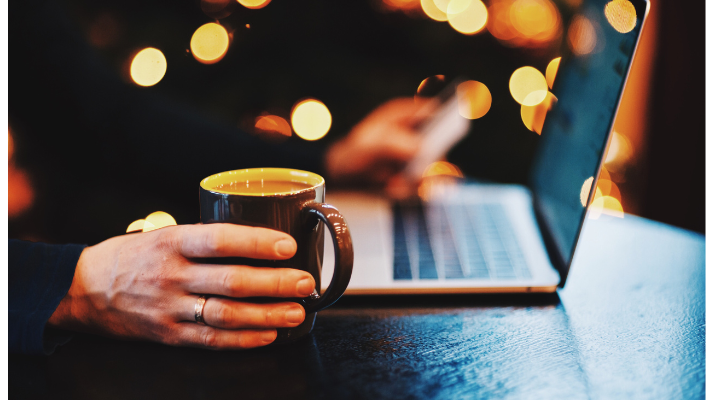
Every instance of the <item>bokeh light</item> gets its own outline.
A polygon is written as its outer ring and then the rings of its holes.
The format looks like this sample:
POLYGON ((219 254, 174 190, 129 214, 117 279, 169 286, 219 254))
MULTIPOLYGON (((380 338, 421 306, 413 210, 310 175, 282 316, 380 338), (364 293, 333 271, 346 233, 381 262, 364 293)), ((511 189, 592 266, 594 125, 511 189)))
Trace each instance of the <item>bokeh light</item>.
POLYGON ((438 95, 440 91, 444 89, 446 85, 445 79, 445 75, 435 75, 426 78, 420 83, 415 93, 415 97, 432 97, 438 95))
POLYGON ((146 218, 142 229, 143 233, 168 226, 177 225, 175 220, 170 214, 161 211, 150 213, 146 218))
POLYGON ((140 219, 131 223, 127 228, 126 233, 141 231, 142 231, 145 223, 145 219, 140 219))
POLYGON ((251 9, 259 9, 264 7, 268 5, 271 1, 272 0, 238 0, 238 4, 239 3, 245 7, 251 9))
POLYGON ((254 127, 255 133, 262 138, 270 142, 278 143, 288 139, 292 134, 292 130, 289 123, 284 118, 274 115, 265 115, 257 118, 254 127))
POLYGON ((424 178, 436 176, 450 176, 454 177, 463 178, 463 174, 461 170, 455 165, 446 161, 438 161, 430 164, 424 171, 422 175, 423 179, 424 178))
POLYGON ((294 106, 291 116, 291 121, 293 130, 297 135, 303 139, 311 141, 318 140, 325 136, 331 127, 332 119, 331 114, 325 104, 315 99, 308 99, 300 102, 294 106))
POLYGON ((204 64, 212 64, 221 60, 225 55, 228 49, 230 41, 228 33, 224 27, 216 23, 207 23, 198 28, 194 33, 191 39, 190 44, 191 51, 195 59, 204 64))
POLYGON ((510 91, 514 99, 520 104, 528 106, 534 106, 542 102, 546 97, 548 93, 548 86, 545 77, 536 69, 529 66, 518 68, 513 74, 510 79, 509 84, 510 91))
POLYGON ((492 97, 490 92, 486 85, 477 81, 470 80, 460 83, 457 87, 457 101, 459 113, 462 117, 470 119, 477 119, 483 117, 490 109, 492 102, 492 97))
POLYGON ((448 20, 445 7, 443 11, 436 3, 439 1, 431 0, 422 0, 420 1, 422 9, 427 16, 433 20, 442 22, 448 20))
POLYGON ((452 0, 448 3, 447 12, 447 18, 450 25, 457 31, 463 34, 472 35, 481 31, 486 25, 488 18, 488 11, 482 0, 452 0))
POLYGON ((535 106, 531 106, 521 105, 521 117, 524 124, 528 129, 541 135, 545 119, 548 111, 550 111, 557 100, 553 93, 547 92, 545 99, 535 106))
POLYGON ((624 210, 619 200, 610 196, 596 196, 588 209, 588 219, 597 219, 604 214, 620 218, 624 218, 624 210))
POLYGON ((583 207, 586 207, 588 198, 591 190, 594 179, 594 177, 589 177, 591 178, 586 179, 581 188, 580 196, 580 200, 583 207))
POLYGON ((597 30, 591 21, 583 15, 576 15, 571 21, 567 37, 568 44, 573 53, 577 55, 586 55, 591 53, 595 50, 598 40, 597 30))
POLYGON ((420 8, 420 0, 382 0, 383 6, 388 10, 392 11, 399 10, 409 14, 420 8))
POLYGON ((167 69, 167 64, 166 59, 161 51, 155 48, 148 47, 138 52, 134 57, 131 63, 130 70, 130 75, 133 81, 138 85, 146 87, 156 85, 164 76, 167 69))
POLYGON ((31 207, 34 201, 35 194, 28 176, 24 171, 16 168, 10 163, 8 170, 8 217, 11 218, 16 217, 22 214, 31 207))
POLYGON ((614 29, 621 33, 627 33, 631 31, 635 28, 637 21, 637 16, 635 7, 629 0, 613 0, 606 4, 604 11, 607 20, 614 29))
POLYGON ((552 89, 555 78, 561 61, 561 57, 557 57, 550 62, 547 67, 545 76, 548 86, 552 89))
POLYGON ((493 36, 505 45, 513 47, 528 47, 533 48, 549 46, 562 36, 562 23, 560 13, 554 3, 550 0, 492 0, 488 10, 489 14, 488 29, 493 36))
POLYGON ((615 131, 612 134, 604 163, 609 164, 620 164, 629 160, 633 153, 632 146, 629 140, 623 135, 615 131))

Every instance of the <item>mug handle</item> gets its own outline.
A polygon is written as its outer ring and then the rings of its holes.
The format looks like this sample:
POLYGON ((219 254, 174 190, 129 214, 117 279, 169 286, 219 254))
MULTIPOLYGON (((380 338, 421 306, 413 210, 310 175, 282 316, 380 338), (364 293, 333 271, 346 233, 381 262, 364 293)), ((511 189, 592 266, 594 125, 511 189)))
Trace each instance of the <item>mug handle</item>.
POLYGON ((353 267, 353 250, 351 237, 348 227, 344 218, 334 206, 328 204, 312 202, 305 205, 302 211, 307 219, 316 218, 324 223, 329 230, 332 236, 334 246, 335 262, 334 274, 330 283, 324 294, 318 295, 320 288, 316 288, 315 293, 309 297, 303 300, 305 312, 308 313, 316 312, 324 309, 335 303, 344 293, 350 281, 353 267))

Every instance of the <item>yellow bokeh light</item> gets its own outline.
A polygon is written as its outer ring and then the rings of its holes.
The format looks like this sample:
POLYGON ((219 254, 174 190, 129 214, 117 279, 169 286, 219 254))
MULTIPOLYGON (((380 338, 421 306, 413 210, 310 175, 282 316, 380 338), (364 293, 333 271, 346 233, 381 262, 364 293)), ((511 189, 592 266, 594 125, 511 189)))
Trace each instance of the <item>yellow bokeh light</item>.
POLYGON ((615 164, 627 161, 633 154, 632 146, 626 137, 616 131, 614 131, 610 142, 604 162, 607 164, 615 164))
POLYGON ((270 3, 271 0, 238 0, 238 4, 239 3, 245 7, 251 9, 258 9, 262 8, 266 6, 270 3))
POLYGON ((492 97, 488 88, 481 82, 471 80, 460 83, 457 87, 457 98, 459 114, 463 117, 469 119, 477 119, 483 117, 490 109, 492 102, 492 97))
POLYGON ((546 73, 545 75, 548 86, 552 89, 555 78, 561 61, 561 57, 557 57, 551 61, 548 65, 546 69, 546 73))
POLYGON ((596 196, 588 209, 588 219, 597 219, 604 214, 620 218, 624 218, 624 210, 619 200, 610 196, 596 196))
POLYGON ((549 92, 546 95, 545 99, 535 106, 531 106, 521 105, 521 115, 524 125, 530 130, 539 134, 541 134, 545 119, 548 111, 550 110, 557 100, 555 96, 549 92))
POLYGON ((457 31, 463 34, 470 35, 478 33, 485 27, 488 20, 488 11, 482 0, 452 0, 448 3, 447 12, 447 18, 450 25, 457 31))
POLYGON ((283 141, 292 135, 292 130, 289 123, 284 118, 274 115, 266 115, 256 118, 255 131, 258 135, 269 141, 276 142, 283 141))
POLYGON ((627 33, 631 31, 635 28, 637 21, 636 9, 630 1, 626 0, 613 0, 606 4, 604 11, 607 20, 614 29, 621 33, 627 33))
POLYGON ((170 214, 161 211, 157 211, 150 214, 146 217, 142 231, 146 232, 162 228, 168 226, 177 225, 175 220, 170 214))
POLYGON ((415 97, 432 97, 437 95, 445 86, 445 75, 435 75, 424 79, 419 85, 416 91, 415 97))
POLYGON ((325 136, 331 127, 332 119, 331 115, 327 107, 320 101, 312 99, 308 99, 300 102, 293 108, 291 120, 293 131, 301 138, 312 141, 317 140, 325 136))
POLYGON ((450 176, 454 177, 463 178, 463 174, 459 168, 455 165, 451 163, 444 161, 438 161, 431 164, 427 167, 423 173, 422 177, 426 178, 434 176, 450 176))
POLYGON ((130 68, 130 75, 133 81, 137 84, 144 87, 156 85, 165 75, 167 68, 167 64, 166 59, 161 51, 155 48, 145 48, 137 53, 132 60, 130 68))
POLYGON ((568 30, 568 44, 575 55, 584 55, 592 53, 594 51, 598 41, 596 28, 589 19, 581 15, 577 15, 573 19, 568 30))
POLYGON ((589 177, 591 178, 586 179, 581 188, 580 196, 580 200, 583 207, 585 207, 587 203, 587 202, 594 179, 594 177, 589 177))
POLYGON ((546 97, 548 93, 548 86, 545 77, 536 69, 529 66, 518 68, 513 74, 510 79, 509 84, 510 91, 514 99, 520 104, 528 106, 534 106, 542 102, 546 97))
POLYGON ((144 219, 140 219, 131 223, 128 227, 126 231, 126 233, 134 232, 138 231, 142 231, 144 227, 145 221, 144 219))
POLYGON ((422 0, 420 1, 422 9, 427 16, 432 19, 438 21, 446 21, 447 19, 446 8, 442 11, 437 4, 436 5, 437 1, 433 0, 422 0))
POLYGON ((228 33, 224 27, 215 23, 207 23, 198 28, 194 33, 191 39, 190 44, 191 51, 195 59, 204 64, 212 64, 221 60, 225 55, 228 49, 230 41, 228 33))
POLYGON ((488 30, 493 36, 507 46, 516 47, 546 47, 559 38, 562 32, 562 25, 560 13, 552 0, 492 0, 489 7, 488 30))

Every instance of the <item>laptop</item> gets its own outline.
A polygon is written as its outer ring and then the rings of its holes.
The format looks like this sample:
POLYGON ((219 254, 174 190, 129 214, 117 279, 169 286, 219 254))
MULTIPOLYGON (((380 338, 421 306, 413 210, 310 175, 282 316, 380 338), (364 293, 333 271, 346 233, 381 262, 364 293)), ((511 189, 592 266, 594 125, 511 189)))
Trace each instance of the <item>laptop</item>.
MULTIPOLYGON (((336 206, 346 218, 352 236, 355 256, 353 274, 345 295, 383 294, 552 292, 565 285, 587 209, 594 196, 598 176, 632 60, 649 6, 648 0, 584 0, 577 13, 580 19, 573 35, 566 26, 564 51, 552 92, 557 99, 545 120, 528 185, 462 183, 422 201, 393 202, 381 196, 367 193, 327 193, 327 202, 336 206), (586 44, 572 43, 579 36, 586 44), (587 180, 592 182, 588 193, 587 180)), ((328 283, 335 262, 331 240, 327 234, 322 283, 328 283)))

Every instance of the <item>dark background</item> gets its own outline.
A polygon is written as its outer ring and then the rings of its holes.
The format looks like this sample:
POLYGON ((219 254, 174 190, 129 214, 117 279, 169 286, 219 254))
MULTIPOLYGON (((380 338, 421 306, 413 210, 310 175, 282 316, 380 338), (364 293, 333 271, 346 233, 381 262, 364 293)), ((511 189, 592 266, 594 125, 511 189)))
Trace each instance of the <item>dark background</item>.
MULTIPOLYGON (((331 132, 318 143, 307 143, 293 136, 286 145, 311 156, 343 135, 379 103, 396 96, 413 96, 420 82, 431 75, 462 76, 485 83, 494 98, 489 114, 473 122, 472 132, 448 157, 469 176, 496 181, 524 183, 539 136, 526 128, 520 119, 520 107, 508 92, 508 80, 515 69, 528 64, 544 72, 549 61, 560 54, 560 42, 541 49, 507 48, 486 32, 471 37, 460 34, 447 25, 418 15, 386 9, 377 1, 274 1, 261 10, 248 10, 239 5, 221 22, 234 36, 226 57, 215 65, 200 65, 188 51, 190 37, 198 26, 213 20, 201 11, 200 2, 66 0, 28 5, 10 2, 9 113, 15 144, 15 163, 28 171, 36 193, 34 204, 20 216, 10 219, 9 236, 54 242, 94 243, 125 232, 127 224, 159 209, 171 213, 179 224, 199 222, 197 197, 190 194, 200 178, 220 170, 256 166, 239 159, 210 164, 211 153, 187 157, 155 148, 152 163, 145 162, 146 149, 137 149, 136 141, 123 140, 131 134, 116 127, 87 123, 116 104, 76 96, 64 97, 67 87, 57 84, 64 71, 30 62, 43 50, 41 42, 57 28, 43 30, 44 21, 88 43, 84 52, 51 55, 58 65, 72 65, 74 56, 93 60, 88 75, 106 75, 107 86, 88 84, 79 73, 68 82, 93 90, 122 91, 115 103, 137 97, 173 110, 190 110, 209 127, 187 134, 177 131, 170 147, 190 150, 196 142, 211 140, 213 129, 245 136, 255 117, 266 111, 289 119, 290 108, 299 100, 311 96, 325 102, 333 116, 331 132), (149 46, 161 49, 168 62, 167 74, 156 86, 135 89, 126 75, 129 60, 134 51, 149 46), (92 36, 95 30, 109 27, 112 34, 102 41, 92 36)), ((637 163, 626 174, 632 185, 620 184, 626 211, 703 233, 704 227, 704 2, 659 1, 654 2, 657 34, 651 93, 645 132, 637 163)), ((156 126, 170 131, 170 124, 156 126)))

